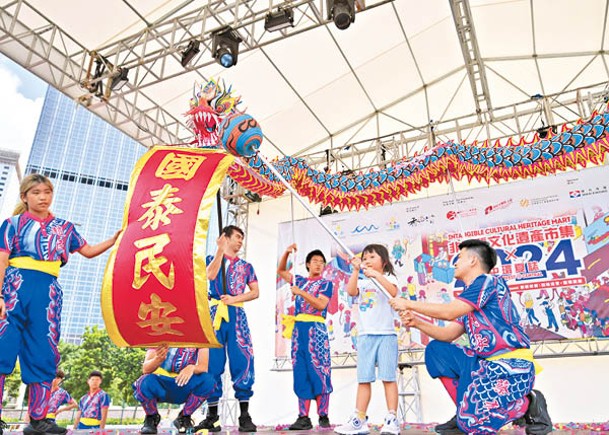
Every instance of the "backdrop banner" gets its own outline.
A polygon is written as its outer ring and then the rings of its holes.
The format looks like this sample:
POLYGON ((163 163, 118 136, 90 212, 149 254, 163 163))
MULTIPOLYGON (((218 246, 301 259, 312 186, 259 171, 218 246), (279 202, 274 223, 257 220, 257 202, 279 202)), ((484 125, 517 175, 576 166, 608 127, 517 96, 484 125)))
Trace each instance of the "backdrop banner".
MULTIPOLYGON (((520 311, 522 324, 533 341, 609 336, 609 170, 604 166, 581 171, 565 173, 446 195, 393 204, 366 211, 322 216, 327 225, 358 255, 368 243, 381 243, 387 247, 398 278, 401 295, 407 298, 447 304, 463 289, 463 283, 454 279, 454 264, 460 241, 472 238, 487 240, 498 251, 499 261, 493 273, 503 275, 509 284, 514 302, 520 311)), ((346 294, 345 285, 350 273, 348 258, 313 218, 295 222, 295 235, 299 250, 295 260, 297 273, 306 276, 304 261, 306 254, 313 249, 322 249, 329 260, 323 275, 334 283, 334 294, 330 304, 327 320, 333 354, 346 353, 356 350, 357 301, 346 294)), ((289 286, 279 278, 277 284, 276 357, 289 357, 289 340, 282 338, 281 315, 293 312, 293 303, 289 286)), ((401 349, 424 346, 430 340, 414 329, 406 331, 395 317, 401 349)), ((286 222, 279 225, 278 251, 280 256, 292 241, 292 223, 286 222)), ((373 304, 376 294, 364 295, 361 304, 373 304)))
POLYGON ((167 343, 174 347, 219 347, 212 326, 207 298, 206 243, 210 215, 219 188, 234 157, 221 152, 202 149, 184 149, 173 147, 154 147, 141 158, 132 173, 123 220, 123 230, 109 257, 102 286, 102 310, 107 330, 113 341, 120 346, 152 346, 167 343))

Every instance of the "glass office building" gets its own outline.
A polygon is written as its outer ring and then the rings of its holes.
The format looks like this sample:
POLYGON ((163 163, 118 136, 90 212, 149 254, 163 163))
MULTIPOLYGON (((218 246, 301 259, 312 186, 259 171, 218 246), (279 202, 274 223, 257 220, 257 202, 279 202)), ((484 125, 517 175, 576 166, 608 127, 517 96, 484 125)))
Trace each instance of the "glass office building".
MULTIPOLYGON (((55 215, 73 222, 79 232, 92 245, 109 238, 120 229, 130 175, 135 163, 146 149, 123 133, 56 90, 49 85, 25 173, 40 172, 51 179, 55 187, 54 201, 51 209, 55 215)), ((67 265, 62 268, 60 279, 64 293, 62 317, 62 340, 79 344, 85 326, 103 325, 100 304, 101 283, 108 256, 107 252, 97 258, 87 259, 78 254, 72 255, 67 265)))

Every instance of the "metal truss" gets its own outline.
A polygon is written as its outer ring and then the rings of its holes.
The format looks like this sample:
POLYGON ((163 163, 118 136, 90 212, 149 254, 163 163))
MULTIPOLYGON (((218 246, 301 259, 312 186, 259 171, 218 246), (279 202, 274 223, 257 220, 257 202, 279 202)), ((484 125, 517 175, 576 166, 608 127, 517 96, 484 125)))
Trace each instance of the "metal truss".
MULTIPOLYGON (((493 109, 480 120, 477 113, 456 118, 438 121, 422 126, 414 126, 387 136, 356 142, 349 140, 339 145, 331 144, 330 148, 299 155, 314 169, 321 170, 328 168, 334 172, 362 170, 382 167, 405 158, 411 157, 417 153, 435 146, 437 141, 448 141, 483 142, 487 140, 491 143, 497 140, 530 135, 543 128, 550 127, 556 129, 557 125, 573 123, 580 119, 586 119, 595 111, 604 110, 609 100, 609 86, 604 82, 568 91, 545 96, 535 95, 519 103, 493 109)), ((382 111, 372 117, 388 116, 382 111)))
MULTIPOLYGON (((155 22, 149 22, 132 8, 145 24, 145 29, 128 37, 90 51, 25 0, 16 0, 0 7, 0 51, 59 90, 77 101, 145 146, 160 144, 177 144, 186 142, 193 136, 184 121, 175 117, 163 108, 150 96, 149 89, 162 82, 194 71, 204 83, 207 79, 197 70, 214 62, 210 54, 212 46, 212 32, 230 25, 242 39, 240 53, 244 53, 321 26, 328 22, 325 0, 210 0, 203 6, 193 8, 188 0, 155 22), (275 32, 267 32, 264 27, 265 14, 281 6, 293 8, 295 26, 275 32), (203 47, 190 66, 181 67, 182 54, 191 40, 198 40, 203 47), (128 87, 119 92, 112 92, 112 80, 123 70, 128 70, 129 80, 128 87), (25 24, 32 22, 40 23, 34 29, 25 24), (100 68, 91 68, 97 62, 100 68)), ((357 5, 363 10, 379 6, 391 0, 370 0, 364 8, 358 0, 357 5)))
MULTIPOLYGON (((249 206, 252 201, 252 198, 246 190, 229 177, 226 177, 221 187, 221 196, 227 203, 228 207, 227 214, 224 225, 234 225, 246 231, 246 237, 247 235, 249 210, 249 206)), ((244 240, 244 241, 240 255, 246 257, 247 248, 247 236, 244 240)))
MULTIPOLYGON (((535 357, 540 359, 605 355, 609 355, 609 338, 589 338, 585 339, 557 340, 534 342, 530 345, 535 357)), ((416 348, 412 349, 399 351, 399 364, 405 367, 410 366, 415 366, 424 364, 424 348, 416 348)), ((335 369, 356 367, 357 361, 357 353, 343 353, 341 354, 332 355, 332 368, 335 369)), ((280 358, 275 358, 272 371, 292 371, 291 360, 285 356, 280 358)))
POLYGON ((471 88, 473 93, 478 121, 482 121, 482 114, 486 114, 490 116, 493 114, 485 68, 481 57, 470 8, 469 0, 451 0, 450 5, 459 39, 471 88))
POLYGON ((399 408, 399 416, 402 422, 422 422, 423 420, 421 405, 421 393, 418 372, 418 367, 402 363, 398 365, 399 374, 397 382, 398 386, 399 408))

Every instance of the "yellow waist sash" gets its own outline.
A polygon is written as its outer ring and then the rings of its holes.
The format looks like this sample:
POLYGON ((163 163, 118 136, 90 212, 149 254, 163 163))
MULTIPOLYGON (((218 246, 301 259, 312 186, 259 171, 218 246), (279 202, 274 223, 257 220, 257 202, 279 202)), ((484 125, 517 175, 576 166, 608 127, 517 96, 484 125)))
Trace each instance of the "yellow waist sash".
POLYGON ((56 414, 54 413, 48 413, 46 416, 47 419, 54 419, 56 418, 56 414))
POLYGON ((168 377, 174 378, 178 376, 178 373, 176 373, 170 372, 160 367, 153 372, 153 374, 160 375, 168 377))
POLYGON ((281 323, 285 328, 282 334, 283 338, 291 338, 296 321, 297 322, 312 322, 325 323, 325 319, 321 316, 301 313, 295 316, 282 314, 282 319, 281 323))
POLYGON ((80 421, 81 423, 88 426, 95 426, 100 425, 101 421, 97 419, 93 418, 88 418, 84 417, 80 419, 80 421))
POLYGON ((486 358, 486 360, 492 361, 504 359, 523 359, 529 361, 533 363, 535 368, 535 373, 538 374, 543 370, 542 366, 538 364, 533 355, 533 351, 530 349, 523 349, 519 349, 498 355, 496 355, 486 358))
POLYGON ((243 307, 243 302, 240 302, 232 304, 225 304, 222 300, 218 299, 210 299, 210 306, 217 306, 216 312, 213 323, 214 330, 219 330, 222 322, 223 321, 229 322, 229 313, 228 306, 243 307))
POLYGON ((15 257, 10 259, 9 260, 9 265, 16 268, 23 269, 34 270, 49 274, 58 277, 60 271, 61 261, 50 261, 36 260, 30 257, 15 257))

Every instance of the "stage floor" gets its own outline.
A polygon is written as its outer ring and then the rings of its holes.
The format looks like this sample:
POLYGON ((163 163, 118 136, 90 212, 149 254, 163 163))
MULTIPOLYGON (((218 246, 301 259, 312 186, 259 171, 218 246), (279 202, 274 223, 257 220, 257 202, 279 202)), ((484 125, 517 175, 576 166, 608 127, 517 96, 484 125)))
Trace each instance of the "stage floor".
MULTIPOLYGON (((128 428, 97 430, 69 430, 68 435, 72 434, 93 435, 128 435, 139 434, 139 428, 128 428)), ((331 430, 319 430, 315 428, 309 431, 279 431, 274 428, 260 428, 258 432, 268 435, 330 435, 335 433, 331 430)), ((417 425, 414 427, 411 425, 407 425, 401 432, 401 435, 429 434, 434 433, 433 428, 425 425, 417 425)), ((605 431, 576 429, 578 430, 555 430, 552 434, 560 435, 562 434, 587 435, 609 433, 605 431)), ((525 429, 507 429, 499 432, 499 434, 506 435, 525 435, 525 429)), ((213 434, 215 435, 240 435, 236 427, 213 434)), ((22 432, 12 424, 9 430, 4 430, 4 434, 21 434, 22 432)), ((159 430, 158 435, 177 435, 178 431, 159 430)), ((370 435, 378 435, 378 431, 372 430, 370 435)), ((200 431, 199 435, 208 431, 200 431)))

